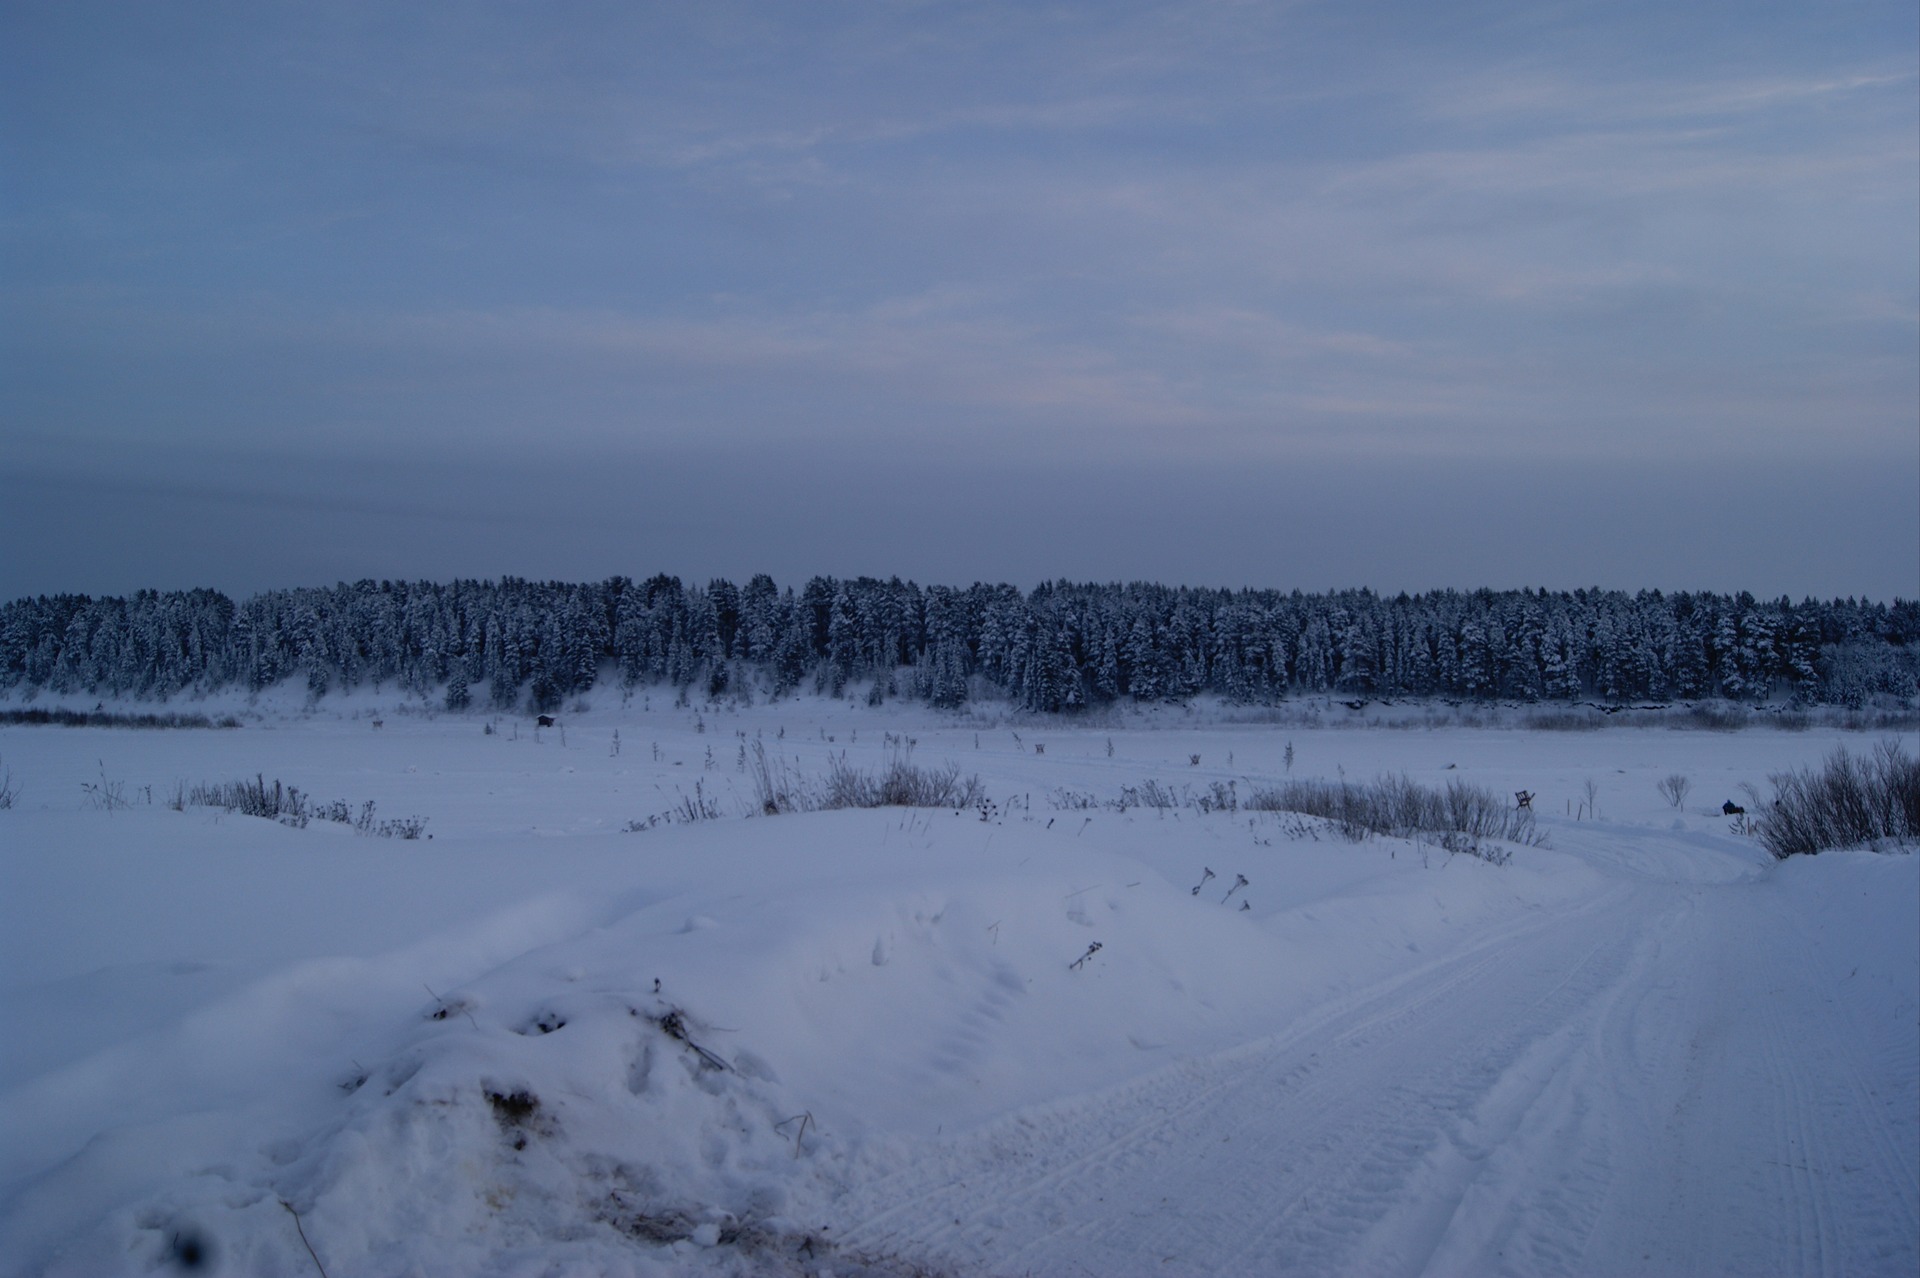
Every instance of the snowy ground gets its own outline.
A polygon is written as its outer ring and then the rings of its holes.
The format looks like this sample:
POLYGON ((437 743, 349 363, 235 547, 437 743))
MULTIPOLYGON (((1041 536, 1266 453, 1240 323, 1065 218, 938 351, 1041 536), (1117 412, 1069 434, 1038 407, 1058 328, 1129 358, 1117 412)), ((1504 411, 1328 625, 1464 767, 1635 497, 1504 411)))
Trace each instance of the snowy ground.
POLYGON ((1718 811, 1774 771, 1818 762, 1845 734, 1617 729, 1570 732, 1237 725, 1175 709, 1074 728, 811 701, 747 708, 673 708, 669 697, 604 698, 539 732, 525 719, 404 712, 397 695, 170 708, 241 713, 237 730, 0 728, 0 766, 20 795, 0 834, 0 1274, 163 1273, 197 1247, 228 1275, 624 1274, 1913 1273, 1920 1262, 1920 860, 1840 852, 1775 866, 1718 811), (1549 847, 1518 847, 1505 867, 1396 839, 1349 843, 1296 816, 1102 806, 1149 779, 1178 789, 1395 773, 1533 792, 1549 847), (756 741, 799 773, 823 775, 830 753, 872 767, 910 737, 916 761, 980 774, 991 808, 754 816, 742 752, 756 741), (177 786, 260 775, 388 817, 423 816, 430 840, 377 839, 320 819, 302 829, 170 802, 177 786), (717 803, 718 820, 649 822, 692 799, 717 803), (1655 791, 1675 771, 1695 783, 1684 812, 1655 791))

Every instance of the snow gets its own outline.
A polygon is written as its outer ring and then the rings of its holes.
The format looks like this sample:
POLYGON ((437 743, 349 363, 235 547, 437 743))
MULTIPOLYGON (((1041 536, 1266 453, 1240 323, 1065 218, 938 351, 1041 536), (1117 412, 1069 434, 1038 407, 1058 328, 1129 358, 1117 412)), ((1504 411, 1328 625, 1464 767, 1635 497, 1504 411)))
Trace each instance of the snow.
POLYGON ((175 705, 242 719, 229 730, 0 728, 0 763, 20 794, 0 834, 0 1274, 153 1273, 196 1245, 231 1274, 1132 1273, 1911 1273, 1920 1261, 1920 867, 1912 855, 1841 852, 1776 864, 1718 813, 1720 802, 1853 741, 1841 732, 1305 727, 1172 709, 1083 723, 1022 722, 815 700, 685 707, 661 691, 562 712, 557 729, 506 716, 435 714, 392 693, 175 705), (1504 866, 1405 840, 1344 841, 1321 823, 1284 814, 1111 807, 1123 788, 1153 779, 1174 789, 1396 773, 1533 792, 1547 846, 1518 846, 1504 866), (872 768, 911 738, 914 760, 980 774, 990 808, 756 814, 740 751, 751 743, 816 777, 835 753, 872 768), (259 775, 390 817, 422 816, 429 839, 381 839, 320 819, 301 829, 170 801, 178 786, 259 775), (629 832, 695 792, 723 815, 629 832), (1676 770, 1695 780, 1687 811, 1670 808, 1654 784, 1676 770))

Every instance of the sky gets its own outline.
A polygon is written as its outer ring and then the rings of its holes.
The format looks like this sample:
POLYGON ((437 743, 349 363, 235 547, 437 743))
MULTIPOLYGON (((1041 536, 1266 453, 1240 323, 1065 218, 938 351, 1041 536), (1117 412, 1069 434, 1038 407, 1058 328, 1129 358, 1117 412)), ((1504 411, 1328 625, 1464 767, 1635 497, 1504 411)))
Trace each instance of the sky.
POLYGON ((365 578, 711 576, 896 575, 929 583, 1147 580, 1218 587, 1749 589, 1757 595, 1920 597, 1920 13, 1911 2, 1459 3, 973 3, 111 4, 12 0, 0 13, 0 596, 211 586, 234 593, 365 578))

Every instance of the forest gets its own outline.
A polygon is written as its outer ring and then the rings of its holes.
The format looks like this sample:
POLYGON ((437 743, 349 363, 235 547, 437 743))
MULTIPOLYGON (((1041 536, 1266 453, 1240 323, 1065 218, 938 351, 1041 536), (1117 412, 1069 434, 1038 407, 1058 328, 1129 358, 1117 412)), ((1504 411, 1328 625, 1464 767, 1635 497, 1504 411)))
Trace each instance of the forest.
POLYGON ((128 597, 38 596, 0 605, 0 689, 151 699, 300 680, 314 699, 335 688, 395 684, 448 706, 551 709, 598 685, 666 685, 707 697, 811 691, 913 699, 944 709, 992 699, 1029 712, 1068 712, 1118 701, 1176 702, 1204 694, 1243 704, 1275 703, 1293 695, 1608 703, 1703 698, 1855 707, 1912 700, 1920 690, 1920 601, 1758 600, 1748 594, 1516 590, 1385 595, 1366 590, 1319 593, 1169 587, 1150 583, 926 586, 894 579, 814 577, 796 592, 761 573, 741 587, 723 578, 690 586, 669 575, 574 584, 517 579, 358 583, 263 592, 238 602, 215 590, 142 591, 128 597))

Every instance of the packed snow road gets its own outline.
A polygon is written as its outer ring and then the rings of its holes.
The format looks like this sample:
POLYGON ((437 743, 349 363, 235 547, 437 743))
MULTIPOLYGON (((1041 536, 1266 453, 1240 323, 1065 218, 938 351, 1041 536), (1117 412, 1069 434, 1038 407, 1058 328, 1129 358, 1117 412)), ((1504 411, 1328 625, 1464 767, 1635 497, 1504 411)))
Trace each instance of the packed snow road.
MULTIPOLYGON (((973 1135, 942 1155, 908 1158, 845 1203, 844 1246, 914 1256, 963 1274, 1890 1274, 1910 1272, 1920 1234, 1913 1027, 1861 1025, 1846 987, 1861 980, 1912 987, 1915 971, 1865 970, 1885 953, 1858 930, 1911 901, 1875 895, 1906 882, 1868 863, 1845 901, 1797 899, 1759 868, 1724 882, 1664 881, 1635 873, 1590 901, 1513 920, 1459 951, 1316 1011, 1277 1036, 1168 1070, 1145 1082, 1022 1115, 973 1135)), ((1685 875, 1726 873, 1722 857, 1672 867, 1685 875)))

